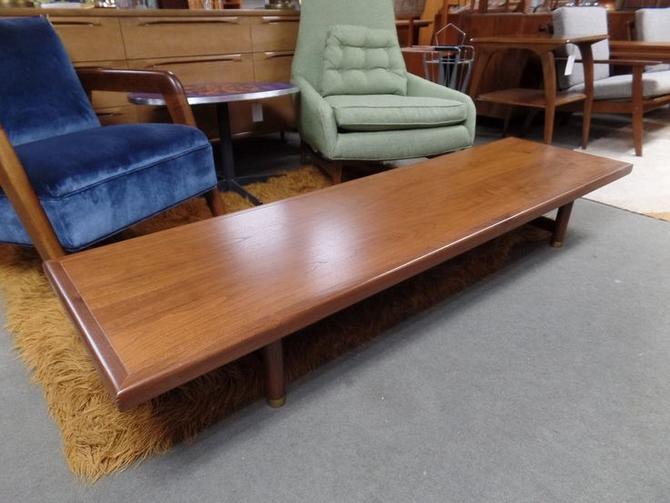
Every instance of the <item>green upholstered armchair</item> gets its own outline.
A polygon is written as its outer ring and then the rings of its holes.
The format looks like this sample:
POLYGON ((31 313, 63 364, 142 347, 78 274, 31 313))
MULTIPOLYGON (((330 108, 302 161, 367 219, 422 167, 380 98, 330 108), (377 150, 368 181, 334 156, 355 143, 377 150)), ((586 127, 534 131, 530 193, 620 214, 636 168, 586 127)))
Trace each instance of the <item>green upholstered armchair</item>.
POLYGON ((302 140, 319 158, 331 161, 331 174, 336 182, 340 181, 342 163, 348 161, 385 161, 437 155, 469 147, 474 142, 476 113, 472 100, 466 95, 420 78, 407 72, 397 38, 392 0, 303 0, 298 41, 292 69, 292 81, 300 87, 299 108, 299 128, 302 140))

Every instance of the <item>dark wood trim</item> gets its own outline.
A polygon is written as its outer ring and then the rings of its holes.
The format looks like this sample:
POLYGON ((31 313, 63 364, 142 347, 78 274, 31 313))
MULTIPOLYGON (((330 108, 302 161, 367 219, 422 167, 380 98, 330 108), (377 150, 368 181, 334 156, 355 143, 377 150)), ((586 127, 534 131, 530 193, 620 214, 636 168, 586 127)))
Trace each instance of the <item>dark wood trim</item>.
POLYGON ((196 122, 182 85, 178 78, 172 72, 153 70, 138 70, 103 68, 84 68, 77 68, 77 73, 85 90, 89 93, 94 90, 100 91, 156 93, 163 95, 169 113, 174 123, 196 127, 196 122))

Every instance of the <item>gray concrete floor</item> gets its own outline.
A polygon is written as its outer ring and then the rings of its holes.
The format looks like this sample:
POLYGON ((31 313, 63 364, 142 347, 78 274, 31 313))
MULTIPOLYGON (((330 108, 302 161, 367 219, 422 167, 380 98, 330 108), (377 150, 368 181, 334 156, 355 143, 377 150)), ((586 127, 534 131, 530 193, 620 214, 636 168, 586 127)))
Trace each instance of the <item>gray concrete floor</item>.
POLYGON ((88 487, 75 480, 65 467, 57 429, 47 415, 40 390, 29 382, 29 375, 12 350, 8 334, 0 334, 0 427, 4 438, 0 446, 0 502, 156 501, 167 502, 397 502, 579 502, 668 501, 670 493, 670 272, 670 224, 582 200, 576 205, 569 242, 563 250, 541 247, 515 261, 495 275, 422 314, 405 321, 371 345, 327 365, 290 387, 287 407, 275 411, 258 402, 218 424, 190 443, 88 487))

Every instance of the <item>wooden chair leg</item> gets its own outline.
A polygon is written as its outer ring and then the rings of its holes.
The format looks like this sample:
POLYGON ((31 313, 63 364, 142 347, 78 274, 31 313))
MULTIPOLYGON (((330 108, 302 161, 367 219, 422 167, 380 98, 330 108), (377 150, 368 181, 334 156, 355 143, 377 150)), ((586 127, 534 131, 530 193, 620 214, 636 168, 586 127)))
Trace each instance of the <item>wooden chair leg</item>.
POLYGON ((548 105, 545 110, 544 135, 544 144, 551 144, 553 140, 554 125, 555 115, 555 107, 548 105))
POLYGON ((632 120, 634 143, 636 156, 642 156, 643 152, 643 116, 644 112, 643 105, 643 93, 642 78, 643 68, 637 65, 633 70, 633 78, 632 101, 633 109, 632 120))
POLYGON ((569 221, 573 206, 573 201, 559 208, 555 222, 553 233, 551 240, 551 246, 555 248, 560 248, 564 244, 569 221))
POLYGON ((261 349, 261 353, 264 365, 265 375, 265 388, 266 398, 269 405, 274 408, 282 407, 285 403, 286 399, 284 368, 282 340, 281 339, 268 345, 261 349))
POLYGON ((214 217, 223 215, 225 214, 225 210, 222 198, 218 188, 215 188, 205 194, 205 198, 207 202, 209 208, 211 212, 214 217))
POLYGON ((591 120, 593 103, 589 100, 586 101, 584 108, 583 126, 582 133, 582 137, 581 148, 585 149, 587 148, 590 136, 591 120))
POLYGON ((552 52, 544 52, 541 56, 542 67, 543 71, 543 82, 545 94, 545 111, 544 134, 544 144, 551 144, 553 139, 554 124, 556 104, 556 96, 557 90, 556 85, 555 64, 555 60, 552 52))
POLYGON ((339 161, 330 161, 329 173, 334 184, 340 184, 342 181, 343 167, 343 163, 339 161))

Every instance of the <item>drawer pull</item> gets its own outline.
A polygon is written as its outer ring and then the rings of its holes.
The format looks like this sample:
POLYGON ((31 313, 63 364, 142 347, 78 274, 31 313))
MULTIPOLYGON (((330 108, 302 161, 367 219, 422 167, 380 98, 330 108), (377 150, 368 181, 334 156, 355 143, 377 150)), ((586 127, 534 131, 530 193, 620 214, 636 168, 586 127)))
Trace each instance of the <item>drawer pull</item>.
POLYGON ((96 115, 100 118, 108 118, 121 116, 124 115, 120 112, 97 112, 96 115))
POLYGON ((161 62, 150 65, 150 68, 156 67, 167 66, 178 64, 202 63, 217 62, 238 62, 242 61, 242 54, 233 54, 233 55, 217 57, 209 58, 197 58, 174 60, 165 62, 161 62))
POLYGON ((272 59, 288 57, 293 57, 294 53, 291 51, 271 51, 269 52, 265 52, 264 54, 266 59, 272 59))
POLYGON ((267 24, 276 23, 295 23, 300 19, 297 17, 275 16, 262 16, 262 22, 267 24))
POLYGON ((87 21, 53 21, 52 19, 51 24, 55 26, 67 26, 90 27, 96 27, 101 26, 101 24, 87 21))
POLYGON ((193 20, 185 19, 181 19, 177 21, 169 21, 165 20, 151 21, 140 23, 139 26, 146 27, 152 26, 167 25, 201 24, 239 24, 239 17, 227 17, 225 18, 207 19, 193 20))

